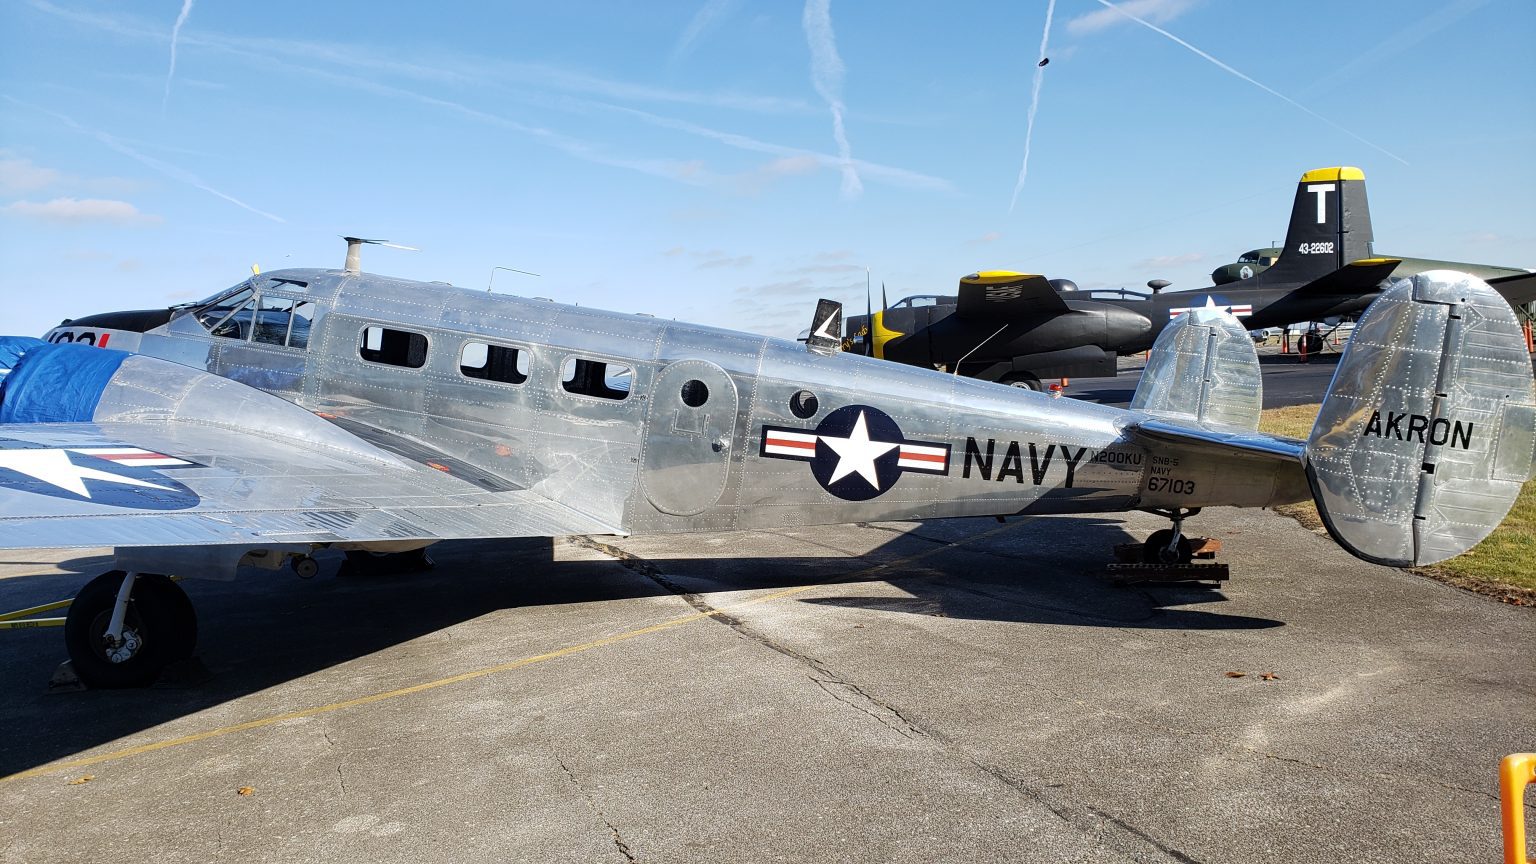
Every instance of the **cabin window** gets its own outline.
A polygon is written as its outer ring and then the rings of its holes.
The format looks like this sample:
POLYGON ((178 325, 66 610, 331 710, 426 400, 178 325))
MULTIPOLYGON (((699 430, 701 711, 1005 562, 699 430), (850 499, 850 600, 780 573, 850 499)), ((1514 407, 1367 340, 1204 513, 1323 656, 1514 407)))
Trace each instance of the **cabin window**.
POLYGON ((692 408, 697 408, 703 406, 709 398, 708 386, 702 381, 693 379, 684 383, 681 388, 680 397, 685 405, 692 408))
POLYGON ((790 411, 799 419, 809 419, 815 415, 819 408, 819 401, 813 393, 807 390, 800 390, 793 394, 789 402, 790 411))
POLYGON ((611 400, 623 400, 627 398, 632 387, 633 375, 631 367, 599 360, 572 357, 566 360, 562 367, 562 386, 567 392, 611 400))
POLYGON ((520 384, 527 380, 529 371, 527 350, 513 347, 471 341, 464 344, 460 357, 460 372, 467 377, 503 383, 520 384))
POLYGON ((428 344, 426 336, 419 333, 375 325, 371 325, 363 329, 359 355, 367 361, 409 368, 421 368, 425 363, 428 344))

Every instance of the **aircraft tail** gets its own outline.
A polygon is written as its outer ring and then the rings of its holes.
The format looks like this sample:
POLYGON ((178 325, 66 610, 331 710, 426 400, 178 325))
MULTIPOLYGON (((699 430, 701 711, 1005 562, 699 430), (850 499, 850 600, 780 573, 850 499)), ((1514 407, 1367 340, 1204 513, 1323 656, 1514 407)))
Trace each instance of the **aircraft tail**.
POLYGON ((1324 523, 1336 541, 1360 558, 1392 566, 1429 565, 1465 552, 1489 534, 1508 513, 1536 463, 1536 382, 1515 313, 1497 292, 1479 279, 1444 269, 1393 282, 1361 317, 1336 372, 1305 448, 1306 474, 1324 523))
POLYGON ((1262 287, 1272 283, 1307 283, 1340 269, 1353 261, 1372 257, 1371 248, 1373 237, 1363 171, 1353 167, 1333 167, 1313 170, 1303 174, 1298 185, 1284 247, 1276 263, 1253 278, 1253 284, 1262 287))
POLYGON ((1262 376, 1253 341, 1236 318, 1217 308, 1196 308, 1182 314, 1160 333, 1149 355, 1130 406, 1132 410, 1139 410, 1168 421, 1202 427, 1257 430, 1262 408, 1262 376))

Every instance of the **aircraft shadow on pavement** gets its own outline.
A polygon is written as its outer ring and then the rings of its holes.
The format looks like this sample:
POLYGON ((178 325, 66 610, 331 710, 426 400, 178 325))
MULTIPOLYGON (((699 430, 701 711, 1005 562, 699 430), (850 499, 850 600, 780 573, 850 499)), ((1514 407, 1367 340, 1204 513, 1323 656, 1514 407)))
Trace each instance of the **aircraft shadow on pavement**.
MULTIPOLYGON (((433 548, 436 570, 382 575, 338 573, 339 556, 329 552, 320 577, 304 582, 288 571, 245 571, 232 583, 184 582, 200 614, 199 660, 209 674, 138 690, 46 694, 45 680, 64 656, 60 629, 23 630, 6 634, 8 650, 0 658, 0 738, 0 777, 36 767, 496 611, 660 596, 671 593, 761 590, 831 583, 888 582, 911 597, 785 598, 789 602, 1016 623, 1163 629, 1250 629, 1279 626, 1282 622, 1167 606, 1225 600, 1219 591, 1189 587, 1115 587, 1102 575, 1110 544, 1131 540, 1112 519, 1054 517, 1016 528, 975 547, 955 542, 993 526, 992 520, 954 520, 920 525, 859 556, 648 558, 641 569, 615 567, 612 560, 553 562, 553 540, 454 541, 433 548)), ((8 609, 69 595, 100 569, 100 557, 57 564, 68 573, 0 580, 0 600, 8 609)))

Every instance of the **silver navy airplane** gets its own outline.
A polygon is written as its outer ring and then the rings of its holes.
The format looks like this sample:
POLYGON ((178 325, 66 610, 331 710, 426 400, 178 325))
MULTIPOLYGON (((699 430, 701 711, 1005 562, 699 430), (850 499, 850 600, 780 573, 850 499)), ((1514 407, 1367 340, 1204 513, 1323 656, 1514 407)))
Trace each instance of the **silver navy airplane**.
POLYGON ((76 673, 94 686, 140 686, 192 651, 197 627, 190 600, 166 575, 233 579, 238 564, 314 570, 317 548, 399 554, 447 539, 770 529, 863 521, 1150 510, 1174 523, 1147 543, 1149 561, 1188 560, 1181 520, 1206 506, 1265 507, 1313 498, 1338 543, 1364 559, 1406 567, 1461 554, 1499 525, 1531 471, 1536 443, 1536 387, 1514 312, 1487 284, 1455 272, 1432 272, 1393 284, 1362 317, 1307 441, 1257 433, 1262 383, 1253 345, 1239 321, 1221 310, 1194 310, 1161 333, 1129 411, 1100 406, 838 352, 840 306, 823 300, 807 343, 360 273, 351 255, 346 270, 292 269, 257 275, 200 303, 157 313, 115 313, 72 322, 23 355, 4 380, 0 430, 0 548, 115 547, 116 566, 81 589, 63 626, 76 673))

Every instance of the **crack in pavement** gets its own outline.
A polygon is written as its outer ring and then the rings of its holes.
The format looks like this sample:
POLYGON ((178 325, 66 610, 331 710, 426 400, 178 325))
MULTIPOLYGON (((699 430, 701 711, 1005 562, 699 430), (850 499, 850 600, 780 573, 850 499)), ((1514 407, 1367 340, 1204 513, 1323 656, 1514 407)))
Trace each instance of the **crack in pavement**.
MULTIPOLYGON (((701 596, 672 581, 652 562, 620 548, 584 536, 567 538, 569 542, 610 556, 627 569, 656 582, 699 611, 729 627, 739 635, 807 666, 814 672, 807 677, 833 699, 867 715, 904 738, 923 742, 946 754, 950 759, 972 766, 1010 790, 1040 804, 1066 825, 1103 843, 1103 822, 1115 826, 1115 850, 1142 858, 1152 850, 1177 864, 1201 864, 1198 860, 1166 844, 1128 822, 1092 805, 1083 805, 1080 810, 1097 818, 1099 825, 1049 798, 1045 793, 1002 769, 983 763, 940 733, 917 724, 892 704, 877 697, 834 671, 822 661, 782 644, 754 630, 738 617, 719 611, 701 596)), ((829 585, 869 575, 866 569, 839 580, 830 580, 829 585)), ((561 763, 574 783, 575 779, 561 759, 561 763)), ((958 545, 955 541, 934 549, 958 545)))
POLYGON ((581 783, 574 772, 562 756, 557 751, 555 755, 558 763, 569 781, 581 794, 590 809, 605 826, 616 849, 628 862, 635 862, 639 860, 637 856, 623 839, 616 826, 609 820, 585 785, 581 783))

